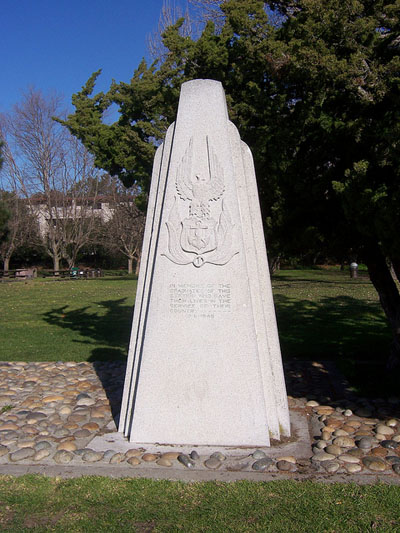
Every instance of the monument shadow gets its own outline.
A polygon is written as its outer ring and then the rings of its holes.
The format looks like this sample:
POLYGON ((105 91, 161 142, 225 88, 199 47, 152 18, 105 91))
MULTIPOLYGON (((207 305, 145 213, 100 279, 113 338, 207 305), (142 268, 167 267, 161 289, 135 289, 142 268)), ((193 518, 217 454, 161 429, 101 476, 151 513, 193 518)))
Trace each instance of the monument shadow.
POLYGON ((69 310, 67 305, 55 308, 45 313, 43 317, 46 322, 58 327, 75 331, 81 338, 75 338, 74 342, 92 346, 87 362, 91 362, 103 387, 111 406, 113 417, 117 420, 119 415, 126 367, 126 360, 129 344, 130 333, 132 320, 133 306, 125 304, 126 298, 119 299, 96 302, 96 305, 101 307, 100 311, 96 312, 88 306, 69 310))
MULTIPOLYGON (((335 402, 345 399, 351 402, 361 396, 371 400, 397 395, 398 376, 389 376, 385 365, 385 359, 390 347, 390 331, 384 318, 379 311, 379 304, 373 303, 367 304, 347 295, 322 298, 319 302, 294 300, 287 296, 277 294, 274 298, 288 395, 297 398, 317 399, 320 403, 335 402)), ((88 360, 92 363, 110 402, 114 418, 118 418, 123 388, 132 319, 133 307, 126 304, 126 298, 97 302, 103 309, 97 313, 87 306, 77 309, 69 310, 67 305, 49 310, 44 316, 45 321, 55 326, 72 330, 85 339, 77 338, 74 342, 92 345, 88 360)), ((387 414, 392 417, 398 415, 398 409, 394 404, 387 414)))

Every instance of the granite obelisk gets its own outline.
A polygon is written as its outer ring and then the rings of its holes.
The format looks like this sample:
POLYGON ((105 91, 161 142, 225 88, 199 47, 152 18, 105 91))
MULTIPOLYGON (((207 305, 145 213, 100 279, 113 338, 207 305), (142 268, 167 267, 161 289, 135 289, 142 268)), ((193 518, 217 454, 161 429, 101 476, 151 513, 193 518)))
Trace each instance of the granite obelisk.
POLYGON ((139 444, 211 445, 226 446, 269 446, 271 438, 290 435, 289 413, 254 169, 250 150, 240 139, 237 129, 229 120, 222 84, 212 80, 193 80, 182 85, 176 122, 169 127, 164 143, 158 149, 155 157, 126 374, 119 429, 133 442, 139 444))

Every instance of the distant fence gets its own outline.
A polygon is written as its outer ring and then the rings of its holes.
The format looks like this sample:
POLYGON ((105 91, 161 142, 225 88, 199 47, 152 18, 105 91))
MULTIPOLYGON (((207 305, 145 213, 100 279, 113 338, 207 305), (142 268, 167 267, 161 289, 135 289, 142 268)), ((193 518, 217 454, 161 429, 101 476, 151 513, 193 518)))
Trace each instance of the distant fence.
POLYGON ((0 270, 0 278, 9 279, 32 279, 37 277, 37 269, 35 268, 25 268, 23 269, 19 269, 4 271, 5 270, 0 270))
POLYGON ((19 279, 32 279, 39 276, 43 278, 66 279, 85 279, 102 277, 103 273, 101 269, 84 269, 74 268, 66 270, 41 270, 39 271, 35 268, 28 268, 24 269, 18 269, 5 271, 0 269, 0 280, 19 279))

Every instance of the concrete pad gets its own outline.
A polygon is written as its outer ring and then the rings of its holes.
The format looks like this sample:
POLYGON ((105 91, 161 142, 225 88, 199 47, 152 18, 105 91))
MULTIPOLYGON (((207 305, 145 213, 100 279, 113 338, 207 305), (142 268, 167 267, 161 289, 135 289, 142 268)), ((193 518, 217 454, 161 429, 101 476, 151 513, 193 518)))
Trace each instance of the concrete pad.
POLYGON ((184 445, 179 446, 159 443, 136 443, 130 442, 123 434, 118 432, 113 421, 106 428, 115 430, 113 432, 94 437, 87 445, 91 449, 104 452, 110 449, 123 453, 133 448, 145 448, 146 452, 155 453, 163 453, 173 451, 188 454, 194 449, 201 457, 209 456, 214 452, 219 451, 230 458, 250 456, 257 448, 263 450, 269 458, 273 458, 292 455, 299 459, 310 458, 312 454, 311 449, 311 440, 308 421, 308 417, 305 410, 290 410, 291 430, 291 437, 274 443, 269 447, 224 446, 184 445))

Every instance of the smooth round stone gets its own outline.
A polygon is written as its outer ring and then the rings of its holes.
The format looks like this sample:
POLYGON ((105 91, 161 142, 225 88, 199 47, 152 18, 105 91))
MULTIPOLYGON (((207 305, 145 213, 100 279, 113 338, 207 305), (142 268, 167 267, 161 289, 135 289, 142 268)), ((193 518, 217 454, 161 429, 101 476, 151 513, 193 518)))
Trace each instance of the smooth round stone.
POLYGON ((289 462, 293 464, 296 464, 296 458, 293 456, 281 456, 277 458, 276 461, 284 461, 289 462))
POLYGON ((362 469, 361 465, 357 464, 347 464, 346 463, 345 468, 348 473, 357 473, 361 471, 362 469))
POLYGON ((328 431, 324 430, 321 435, 321 439, 325 441, 330 441, 332 437, 332 433, 328 431))
POLYGON ((354 439, 348 436, 338 436, 340 437, 336 437, 333 441, 333 445, 334 444, 338 446, 347 448, 348 447, 353 447, 355 446, 355 442, 354 439))
POLYGON ((29 435, 35 435, 39 433, 39 431, 36 427, 29 425, 28 425, 21 427, 20 430, 23 433, 29 435))
POLYGON ((323 451, 321 451, 312 456, 312 461, 315 462, 321 462, 330 461, 336 459, 336 456, 332 454, 327 453, 323 451))
POLYGON ((78 401, 83 399, 87 399, 90 398, 89 394, 85 393, 80 393, 76 396, 76 400, 78 401))
POLYGON ((262 459, 266 457, 266 455, 264 451, 257 449, 252 455, 252 457, 256 460, 262 459))
POLYGON ((356 428, 350 425, 346 424, 342 426, 342 430, 347 432, 347 434, 351 434, 355 432, 356 430, 356 428))
POLYGON ((363 426, 368 428, 372 428, 372 427, 377 425, 379 422, 380 421, 376 419, 373 419, 369 420, 363 420, 363 426))
POLYGON ((371 432, 369 431, 363 431, 359 430, 361 431, 357 431, 354 435, 355 438, 360 438, 366 436, 370 437, 371 436, 371 432))
POLYGON ((90 409, 86 408, 88 407, 80 406, 78 406, 74 408, 74 410, 73 414, 76 414, 88 417, 89 415, 90 417, 90 409))
POLYGON ((370 470, 375 471, 383 471, 386 469, 386 465, 384 461, 381 458, 372 456, 367 456, 362 459, 362 463, 370 470))
POLYGON ((316 443, 315 448, 322 450, 322 449, 326 449, 326 448, 328 445, 327 441, 321 440, 316 443))
POLYGON ((388 450, 384 448, 380 447, 374 447, 369 453, 374 456, 381 457, 386 457, 388 453, 388 450))
POLYGON ((168 459, 161 457, 156 461, 156 463, 157 465, 165 467, 171 467, 172 465, 172 461, 168 459))
POLYGON ((360 462, 360 458, 350 454, 342 454, 337 457, 337 459, 342 461, 346 463, 358 464, 360 462))
POLYGON ((61 438, 69 435, 70 433, 67 429, 63 428, 60 428, 56 430, 55 429, 54 433, 53 433, 56 438, 61 438))
POLYGON ((107 452, 104 455, 104 459, 106 460, 108 459, 110 464, 118 464, 124 461, 125 459, 125 455, 122 453, 117 453, 113 452, 113 455, 110 457, 106 456, 107 452))
POLYGON ((221 461, 216 457, 211 457, 204 461, 204 465, 209 469, 215 470, 221 466, 221 461))
POLYGON ((400 464, 396 463, 392 465, 392 467, 393 471, 397 474, 400 474, 400 464))
POLYGON ((332 414, 334 412, 334 408, 330 406, 319 406, 316 408, 316 412, 321 415, 325 414, 328 415, 332 414))
POLYGON ((195 467, 195 463, 193 461, 188 455, 184 454, 180 454, 177 459, 178 459, 178 461, 186 467, 189 468, 193 468, 195 467))
POLYGON ((340 468, 340 464, 338 462, 334 461, 328 461, 330 462, 325 462, 323 466, 325 470, 329 473, 335 473, 340 468))
POLYGON ((46 414, 41 412, 42 411, 34 411, 33 413, 29 413, 29 415, 26 415, 25 420, 31 421, 34 423, 39 420, 42 420, 43 418, 47 418, 47 416, 46 414))
POLYGON ((18 436, 18 432, 13 430, 6 430, 8 431, 0 432, 0 436, 1 440, 4 440, 6 438, 10 439, 13 438, 17 438, 18 436))
POLYGON ((318 402, 314 400, 311 400, 306 403, 306 406, 311 407, 318 407, 319 405, 319 403, 318 402))
POLYGON ((69 416, 72 412, 72 408, 68 406, 64 406, 60 408, 59 411, 58 411, 61 416, 69 416))
POLYGON ((177 459, 180 454, 180 452, 166 452, 161 455, 161 458, 166 459, 172 461, 177 459))
POLYGON ((199 453, 198 455, 197 451, 193 450, 189 455, 190 458, 194 460, 199 460, 200 458, 199 453))
POLYGON ((95 451, 89 448, 79 448, 81 449, 77 449, 74 453, 75 455, 82 456, 87 452, 90 451, 95 451))
POLYGON ((68 429, 66 430, 71 431, 78 429, 79 427, 79 425, 75 423, 71 422, 68 422, 64 424, 64 429, 68 429))
MULTIPOLYGON (((103 457, 104 460, 109 460, 115 454, 116 454, 115 450, 111 449, 109 449, 105 451, 103 457)), ((124 455, 123 453, 122 455, 124 455)))
POLYGON ((96 403, 94 399, 90 398, 83 398, 79 400, 78 399, 77 404, 79 406, 92 406, 96 403))
POLYGON ((142 455, 142 460, 146 462, 153 462, 157 460, 160 456, 157 454, 150 453, 146 453, 142 455))
POLYGON ((85 415, 77 414, 71 414, 68 418, 68 422, 75 423, 77 423, 85 421, 87 417, 85 415))
POLYGON ((358 448, 365 450, 371 449, 374 443, 374 439, 371 437, 365 436, 357 440, 356 444, 358 448))
POLYGON ((57 450, 62 450, 74 452, 76 449, 77 451, 77 445, 72 441, 61 442, 57 447, 57 450))
POLYGON ((103 452, 98 452, 91 450, 88 451, 82 455, 82 460, 86 462, 96 462, 100 461, 103 457, 103 452))
POLYGON ((342 449, 338 446, 333 444, 332 445, 328 445, 325 449, 325 452, 336 456, 341 454, 342 453, 342 449))
POLYGON ((393 465, 394 464, 400 464, 400 457, 398 456, 388 456, 385 458, 387 462, 393 465))
POLYGON ((1 457, 7 454, 8 452, 9 454, 9 449, 4 445, 0 445, 0 457, 1 457))
POLYGON ((64 398, 63 396, 59 395, 51 395, 43 398, 42 402, 46 404, 49 403, 58 402, 63 400, 64 398))
POLYGON ((42 449, 38 451, 37 451, 33 457, 34 462, 35 461, 39 461, 48 457, 50 454, 51 453, 49 449, 42 449))
POLYGON ((348 449, 346 450, 346 454, 349 455, 359 458, 363 457, 364 456, 364 452, 362 449, 356 448, 351 448, 353 449, 348 449))
POLYGON ((82 426, 82 429, 86 429, 92 432, 92 431, 96 431, 99 430, 100 426, 96 423, 94 422, 90 422, 85 424, 82 426))
POLYGON ((400 442, 400 435, 396 435, 394 436, 393 436, 391 440, 395 441, 396 442, 400 442))
POLYGON ((31 440, 20 440, 18 443, 18 447, 21 448, 33 448, 35 445, 36 444, 35 441, 30 439, 31 440))
POLYGON ((343 424, 343 422, 341 420, 334 418, 331 417, 325 421, 325 425, 328 427, 325 429, 330 428, 340 428, 343 424))
POLYGON ((17 439, 15 438, 11 438, 13 439, 2 439, 2 445, 6 446, 10 446, 16 443, 17 439))
MULTIPOLYGON (((222 462, 226 460, 226 456, 222 453, 218 451, 211 454, 210 458, 215 458, 220 461, 222 462)), ((253 456, 254 458, 254 455, 253 456)))
POLYGON ((355 428, 359 428, 361 426, 361 422, 358 420, 352 418, 348 418, 350 419, 346 420, 346 425, 350 425, 355 428))
POLYGON ((353 413, 351 409, 346 409, 343 413, 344 416, 346 417, 350 417, 354 414, 353 413))
POLYGON ((225 466, 227 471, 240 471, 244 470, 249 467, 250 463, 250 458, 246 459, 248 460, 239 459, 241 460, 234 459, 232 460, 228 460, 227 464, 225 466))
POLYGON ((342 429, 338 429, 334 431, 333 434, 334 437, 341 437, 350 435, 348 433, 348 432, 342 429))
POLYGON ((376 433, 382 435, 386 436, 388 435, 392 435, 395 433, 394 429, 390 427, 383 424, 378 424, 376 427, 376 433))
POLYGON ((78 439, 81 438, 85 438, 90 436, 91 434, 92 433, 88 430, 86 429, 81 429, 74 432, 73 436, 78 439))
POLYGON ((128 464, 132 466, 136 466, 140 464, 141 462, 138 457, 134 456, 131 456, 127 461, 128 464))
POLYGON ((11 422, 6 422, 0 425, 0 431, 13 430, 18 430, 20 429, 18 425, 13 422, 9 421, 11 422))
POLYGON ((47 441, 45 440, 44 440, 37 442, 35 445, 35 450, 39 451, 43 449, 47 449, 51 448, 51 444, 47 441))
POLYGON ((385 425, 387 425, 389 427, 396 427, 398 424, 398 420, 393 418, 386 421, 385 425))
MULTIPOLYGON (((253 463, 252 468, 253 470, 262 472, 269 468, 270 466, 274 464, 274 461, 268 457, 264 457, 264 458, 259 459, 253 463)), ((254 453, 253 456, 254 458, 254 453)))
POLYGON ((291 462, 284 460, 279 460, 281 461, 277 461, 276 465, 278 469, 278 470, 288 472, 295 472, 297 469, 295 465, 291 462))
POLYGON ((34 456, 35 455, 35 451, 32 447, 29 447, 25 448, 21 448, 14 452, 9 454, 9 456, 10 460, 14 462, 26 459, 34 456))
POLYGON ((141 455, 145 451, 143 448, 140 448, 136 449, 130 449, 125 453, 125 457, 128 459, 133 457, 137 457, 141 455))
POLYGON ((399 447, 399 443, 393 440, 384 440, 380 442, 380 445, 387 449, 395 449, 399 447))

